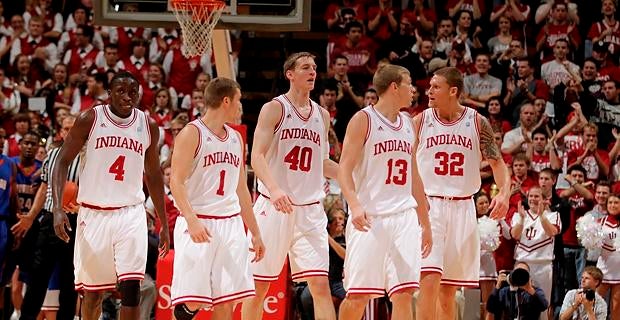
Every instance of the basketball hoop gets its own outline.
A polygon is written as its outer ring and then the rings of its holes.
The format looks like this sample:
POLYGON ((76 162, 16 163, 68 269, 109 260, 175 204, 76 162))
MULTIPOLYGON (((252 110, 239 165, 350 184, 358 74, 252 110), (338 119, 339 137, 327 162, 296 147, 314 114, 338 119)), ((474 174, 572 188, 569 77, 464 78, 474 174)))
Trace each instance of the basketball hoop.
POLYGON ((205 53, 211 48, 212 42, 212 33, 225 7, 224 1, 212 0, 170 0, 171 9, 180 24, 183 38, 182 54, 188 58, 201 55, 205 53))

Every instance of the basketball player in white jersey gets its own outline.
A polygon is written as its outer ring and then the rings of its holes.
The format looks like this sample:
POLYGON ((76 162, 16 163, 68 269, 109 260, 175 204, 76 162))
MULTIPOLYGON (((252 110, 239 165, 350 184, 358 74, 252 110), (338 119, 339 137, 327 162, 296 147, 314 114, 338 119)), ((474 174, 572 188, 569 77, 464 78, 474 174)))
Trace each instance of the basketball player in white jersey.
POLYGON ((64 241, 68 241, 69 220, 62 209, 62 197, 69 164, 85 146, 84 167, 80 177, 78 200, 80 207, 77 224, 74 259, 76 289, 84 292, 82 307, 82 319, 95 320, 99 318, 103 291, 119 289, 121 297, 121 319, 139 319, 140 283, 144 276, 147 254, 147 234, 146 213, 144 208, 143 175, 162 225, 160 236, 160 257, 167 255, 169 243, 168 227, 164 207, 163 179, 159 166, 158 142, 159 132, 157 124, 144 113, 136 108, 139 98, 139 83, 129 72, 119 72, 110 80, 110 104, 97 106, 80 114, 60 150, 52 176, 52 186, 54 225, 57 236, 64 241))
POLYGON ((506 215, 510 189, 508 172, 499 150, 493 139, 493 131, 487 119, 481 116, 473 109, 459 105, 459 99, 463 89, 463 77, 458 69, 449 67, 438 70, 431 79, 428 92, 430 108, 418 115, 414 119, 414 128, 418 134, 414 142, 418 167, 423 168, 420 173, 430 205, 430 217, 434 241, 432 250, 429 256, 423 259, 419 298, 417 302, 416 314, 418 319, 453 319, 455 311, 454 297, 458 287, 477 287, 479 282, 479 254, 480 248, 475 206, 472 197, 481 187, 479 169, 482 159, 487 160, 491 166, 496 184, 500 187, 500 191, 492 200, 490 206, 490 218, 499 219, 506 215))
POLYGON ((254 212, 266 246, 265 259, 252 264, 257 296, 243 305, 243 319, 262 319, 263 303, 271 282, 278 278, 288 253, 292 278, 296 282, 307 281, 313 298, 315 319, 335 319, 335 312, 328 281, 329 256, 327 227, 327 219, 320 201, 324 196, 323 177, 336 178, 338 166, 328 158, 329 148, 328 143, 329 113, 310 99, 310 92, 313 88, 317 73, 313 54, 301 52, 290 56, 284 63, 284 73, 290 84, 288 92, 273 99, 262 107, 255 132, 251 161, 259 182, 258 190, 260 194, 254 206, 254 212))
POLYGON ((353 116, 348 125, 344 141, 339 170, 339 182, 351 213, 346 230, 347 250, 344 267, 344 283, 347 295, 340 306, 339 319, 361 319, 369 299, 385 296, 386 291, 393 304, 392 319, 412 319, 412 293, 419 285, 421 258, 429 254, 432 244, 428 207, 421 179, 415 162, 412 144, 415 135, 410 118, 398 111, 402 108, 409 106, 413 99, 413 88, 409 71, 401 66, 387 65, 376 71, 373 80, 374 87, 380 97, 376 105, 367 107, 353 116))
POLYGON ((183 216, 177 220, 175 227, 175 254, 171 292, 172 303, 175 307, 174 312, 176 320, 192 320, 201 307, 213 306, 213 319, 232 319, 233 303, 254 296, 254 284, 250 267, 249 247, 244 228, 244 222, 252 233, 252 245, 256 255, 252 261, 260 261, 264 253, 264 248, 252 208, 252 201, 247 185, 247 177, 244 166, 244 144, 240 134, 226 124, 234 121, 241 108, 241 93, 239 84, 233 80, 219 77, 212 80, 205 89, 206 113, 200 118, 191 122, 180 132, 175 141, 175 149, 187 152, 173 152, 172 163, 171 189, 176 205, 183 216))
MULTIPOLYGON (((561 231, 561 221, 558 212, 547 211, 548 201, 543 194, 540 186, 533 186, 527 192, 527 201, 528 207, 524 208, 523 204, 519 203, 518 208, 518 213, 513 216, 511 223, 511 231, 512 238, 517 240, 517 244, 514 255, 515 261, 522 261, 527 263, 530 267, 530 276, 535 286, 543 290, 545 296, 550 301, 552 288, 554 249, 554 237, 561 231)), ((547 319, 547 314, 543 311, 540 316, 541 320, 547 319)))

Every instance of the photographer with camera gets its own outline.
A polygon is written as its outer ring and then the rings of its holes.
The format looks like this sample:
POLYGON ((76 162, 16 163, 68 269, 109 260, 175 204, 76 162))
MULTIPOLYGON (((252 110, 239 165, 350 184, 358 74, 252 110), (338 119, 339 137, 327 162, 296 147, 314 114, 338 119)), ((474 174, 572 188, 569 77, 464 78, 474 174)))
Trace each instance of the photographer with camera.
MULTIPOLYGON (((538 287, 542 289, 546 297, 551 297, 553 274, 554 242, 554 237, 561 231, 561 221, 558 213, 553 211, 548 210, 549 200, 543 193, 539 186, 532 186, 527 193, 527 197, 524 202, 518 204, 518 214, 514 215, 511 223, 512 227, 511 232, 512 237, 517 240, 517 244, 514 256, 516 261, 523 261, 529 264, 532 271, 531 276, 534 284, 538 287)), ((547 319, 547 315, 541 315, 541 319, 547 319)))
POLYGON ((545 297, 543 290, 533 286, 529 273, 530 269, 527 263, 520 261, 514 265, 514 271, 509 271, 503 270, 499 273, 495 288, 493 290, 487 302, 487 319, 494 319, 499 320, 508 319, 531 320, 537 320, 540 316, 548 307, 548 301, 545 297))
POLYGON ((607 306, 605 300, 596 292, 596 288, 600 285, 603 278, 603 274, 599 268, 593 266, 589 266, 585 268, 581 278, 581 288, 571 290, 566 293, 560 313, 560 320, 605 320, 607 317, 607 306))

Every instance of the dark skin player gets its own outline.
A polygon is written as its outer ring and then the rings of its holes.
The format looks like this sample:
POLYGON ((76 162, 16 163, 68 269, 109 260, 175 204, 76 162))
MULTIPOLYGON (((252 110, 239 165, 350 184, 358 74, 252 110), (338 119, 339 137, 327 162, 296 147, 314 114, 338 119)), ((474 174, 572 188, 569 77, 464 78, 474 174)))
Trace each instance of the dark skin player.
MULTIPOLYGON (((52 176, 52 192, 54 207, 53 212, 55 233, 62 240, 68 243, 69 239, 67 232, 70 228, 69 221, 66 214, 62 208, 62 197, 69 165, 82 149, 87 142, 90 130, 95 120, 95 110, 91 109, 80 114, 76 120, 74 125, 68 134, 60 151, 57 160, 52 176)), ((149 118, 149 130, 152 137, 150 146, 146 149, 144 167, 147 186, 162 225, 160 233, 160 258, 164 257, 169 251, 169 234, 167 220, 164 207, 164 195, 163 180, 159 164, 159 156, 157 143, 159 139, 159 131, 156 122, 149 118)), ((125 119, 132 115, 133 109, 137 107, 139 99, 139 84, 133 76, 128 74, 124 76, 118 76, 110 83, 110 112, 119 117, 125 119)), ((85 291, 82 307, 82 317, 86 320, 97 320, 101 310, 102 292, 85 291)), ((131 307, 122 305, 121 310, 121 319, 139 319, 139 306, 131 307)), ((128 280, 120 282, 121 300, 123 295, 123 282, 136 281, 138 280, 128 280)))

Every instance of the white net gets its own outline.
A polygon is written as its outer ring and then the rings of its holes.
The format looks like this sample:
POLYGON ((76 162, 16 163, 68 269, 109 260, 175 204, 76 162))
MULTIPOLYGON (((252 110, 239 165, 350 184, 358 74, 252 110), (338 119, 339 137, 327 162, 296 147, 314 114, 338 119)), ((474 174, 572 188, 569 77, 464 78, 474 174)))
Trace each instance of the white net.
POLYGON ((172 9, 181 27, 183 38, 182 54, 188 58, 201 55, 207 52, 211 48, 212 42, 212 33, 220 17, 225 6, 223 2, 209 1, 183 0, 176 0, 171 3, 172 9))

